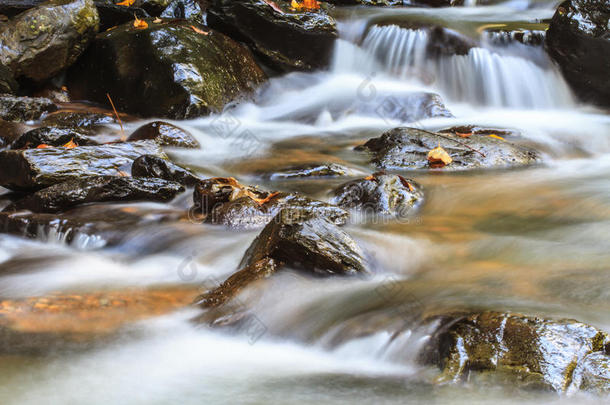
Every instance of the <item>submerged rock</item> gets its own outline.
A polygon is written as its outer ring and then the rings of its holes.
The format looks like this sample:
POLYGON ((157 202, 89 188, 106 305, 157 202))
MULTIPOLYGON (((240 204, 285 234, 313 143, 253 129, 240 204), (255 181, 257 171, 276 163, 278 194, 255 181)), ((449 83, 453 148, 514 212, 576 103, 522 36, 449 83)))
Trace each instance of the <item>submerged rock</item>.
POLYGON ((274 6, 263 0, 246 0, 242 1, 220 0, 213 0, 208 11, 208 19, 210 26, 249 44, 270 66, 282 70, 309 70, 322 68, 328 65, 337 35, 336 21, 323 9, 300 12, 291 9, 289 0, 277 0, 273 2, 274 6))
POLYGON ((265 176, 272 180, 286 179, 317 178, 340 177, 361 174, 361 172, 335 163, 330 163, 326 164, 317 164, 293 166, 278 170, 265 176))
POLYGON ((387 174, 380 172, 365 178, 352 181, 338 187, 331 202, 343 208, 357 208, 365 213, 377 213, 395 216, 401 218, 406 218, 416 208, 422 204, 424 196, 420 185, 413 181, 398 175, 387 174))
POLYGON ((325 218, 316 216, 315 212, 300 208, 284 208, 264 228, 245 253, 239 267, 244 268, 255 264, 265 259, 272 259, 277 263, 318 275, 350 275, 366 273, 364 253, 353 239, 336 225, 325 218))
POLYGON ((138 141, 140 142, 122 143, 93 146, 82 146, 70 149, 61 147, 53 147, 41 149, 7 150, 0 152, 0 185, 13 190, 28 190, 44 188, 67 180, 89 176, 118 176, 129 174, 133 161, 143 155, 152 154, 162 157, 166 157, 154 141, 138 141))
POLYGON ((254 187, 242 185, 233 178, 211 178, 200 182, 194 189, 194 206, 191 212, 195 215, 204 215, 204 220, 209 223, 220 224, 236 228, 255 228, 264 226, 284 208, 300 209, 313 213, 317 216, 325 218, 335 224, 341 225, 346 222, 349 214, 342 208, 296 194, 290 194, 282 192, 267 192, 254 187))
POLYGON ((356 149, 370 152, 372 156, 372 163, 382 169, 426 169, 430 167, 427 157, 431 150, 440 146, 451 156, 452 161, 441 170, 460 170, 494 168, 505 168, 529 165, 537 162, 539 158, 538 152, 532 149, 514 144, 508 141, 491 136, 475 135, 464 137, 449 133, 440 134, 413 128, 402 127, 393 129, 385 133, 380 137, 372 139, 356 149))
POLYGON ((27 121, 40 119, 43 114, 57 110, 57 106, 50 100, 45 98, 23 97, 18 97, 5 94, 0 94, 0 119, 7 121, 27 121))
POLYGON ((560 4, 551 21, 546 37, 546 47, 548 52, 560 67, 567 81, 578 96, 585 101, 594 103, 610 108, 610 82, 607 75, 610 70, 610 3, 606 1, 576 0, 568 0, 560 4))
POLYGON ((161 121, 155 121, 142 126, 132 133, 127 140, 130 141, 146 140, 148 139, 157 141, 160 145, 187 148, 199 148, 200 144, 192 134, 172 124, 161 121))
POLYGON ((508 378, 518 385, 536 388, 548 388, 561 392, 569 390, 574 383, 577 388, 586 383, 582 380, 583 369, 588 372, 586 381, 603 380, 604 364, 607 365, 609 357, 604 348, 609 340, 608 335, 588 325, 572 320, 549 320, 512 313, 484 312, 464 316, 448 317, 431 341, 433 357, 442 370, 441 380, 456 381, 478 374, 493 373, 493 376, 508 378), (594 353, 598 358, 590 357, 594 353))
POLYGON ((189 171, 175 164, 168 160, 155 155, 144 155, 137 158, 133 163, 131 171, 133 177, 148 178, 157 178, 175 182, 189 187, 193 187, 201 182, 199 178, 189 171))
POLYGON ((11 149, 27 149, 36 148, 42 144, 52 146, 62 146, 71 141, 80 146, 88 146, 100 144, 91 138, 91 134, 83 130, 76 130, 68 128, 44 127, 39 127, 23 134, 11 144, 11 149))
POLYGON ((220 33, 189 21, 179 20, 164 21, 156 23, 149 19, 147 29, 137 29, 130 22, 107 32, 100 33, 76 65, 68 73, 68 85, 73 99, 85 99, 107 104, 107 92, 111 95, 117 109, 146 117, 166 117, 178 119, 191 118, 222 110, 227 103, 240 99, 249 94, 265 80, 265 75, 254 60, 249 50, 220 33))
POLYGON ((152 201, 165 202, 170 201, 180 192, 184 191, 184 187, 177 183, 161 179, 108 176, 99 176, 73 179, 40 190, 6 207, 4 211, 28 210, 39 213, 48 213, 59 212, 81 204, 96 202, 103 202, 152 201))
POLYGON ((54 76, 74 63, 87 46, 99 29, 99 18, 97 10, 92 0, 51 0, 14 17, 0 32, 0 61, 11 69, 16 77, 24 77, 37 81, 42 81, 54 76))

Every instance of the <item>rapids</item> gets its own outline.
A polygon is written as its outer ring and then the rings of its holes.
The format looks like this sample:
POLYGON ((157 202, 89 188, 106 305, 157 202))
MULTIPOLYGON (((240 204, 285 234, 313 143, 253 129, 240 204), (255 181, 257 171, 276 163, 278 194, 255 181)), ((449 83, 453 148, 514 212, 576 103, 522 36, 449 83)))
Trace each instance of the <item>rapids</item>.
MULTIPOLYGON (((287 272, 274 278, 267 289, 248 293, 241 299, 255 313, 258 327, 233 334, 197 327, 190 321, 199 311, 190 309, 130 324, 109 340, 78 350, 56 351, 40 356, 0 355, 0 404, 74 404, 329 403, 512 403, 518 396, 520 403, 599 403, 600 399, 580 394, 569 396, 466 385, 433 385, 429 371, 414 362, 428 332, 414 325, 399 340, 381 332, 365 338, 342 333, 360 312, 380 302, 379 287, 390 283, 400 291, 386 305, 388 312, 396 302, 415 301, 417 307, 453 308, 462 306, 574 318, 610 332, 610 275, 610 114, 578 103, 540 45, 525 45, 506 35, 485 33, 485 26, 534 28, 553 14, 557 1, 512 0, 494 5, 443 9, 402 9, 354 8, 340 13, 341 28, 332 65, 326 71, 290 74, 273 79, 252 103, 241 104, 221 115, 175 123, 195 134, 203 147, 199 150, 170 150, 172 157, 203 175, 235 176, 244 181, 284 190, 298 190, 320 199, 329 199, 328 190, 345 180, 268 180, 259 175, 291 164, 324 161, 342 163, 369 173, 363 157, 351 151, 354 146, 400 124, 433 130, 465 124, 517 129, 529 143, 543 151, 544 161, 539 166, 513 171, 460 173, 407 173, 425 187, 427 202, 416 218, 405 221, 356 218, 347 229, 373 256, 375 276, 368 280, 312 279, 287 272), (468 36, 479 44, 464 55, 432 58, 425 54, 429 38, 425 30, 400 28, 400 23, 416 17, 427 18, 468 36), (404 122, 386 116, 386 105, 413 91, 439 93, 453 116, 404 122)), ((127 240, 117 247, 104 247, 103 241, 81 235, 69 247, 65 242, 66 229, 54 231, 37 241, 0 234, 0 298, 34 297, 54 292, 81 292, 111 289, 214 285, 231 275, 257 231, 234 232, 211 225, 184 222, 179 229, 167 226, 128 230, 127 240)))

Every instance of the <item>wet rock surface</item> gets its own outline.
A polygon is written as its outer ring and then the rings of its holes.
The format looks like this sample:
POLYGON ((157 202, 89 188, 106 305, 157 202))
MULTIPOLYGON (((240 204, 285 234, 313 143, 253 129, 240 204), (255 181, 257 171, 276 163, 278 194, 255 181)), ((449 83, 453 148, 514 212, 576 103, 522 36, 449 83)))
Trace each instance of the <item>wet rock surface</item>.
POLYGON ((129 173, 134 160, 143 155, 153 154, 162 157, 166 157, 154 141, 138 141, 140 142, 123 143, 93 146, 84 146, 73 148, 53 147, 41 149, 10 150, 0 152, 0 184, 4 187, 15 190, 34 189, 39 189, 71 179, 87 176, 121 176, 129 173))
POLYGON ((193 135, 186 131, 172 124, 160 121, 156 121, 142 126, 132 133, 126 141, 151 140, 156 140, 160 145, 187 148, 199 148, 200 145, 193 135))
POLYGON ((28 131, 31 128, 22 123, 16 122, 11 122, 0 119, 0 150, 8 147, 24 133, 28 131))
POLYGON ((401 218, 406 218, 413 211, 423 203, 424 195, 420 185, 413 181, 402 176, 379 172, 365 178, 351 181, 340 186, 334 191, 333 203, 343 208, 351 209, 356 208, 367 214, 379 214, 391 215, 401 218))
POLYGON ((191 20, 198 23, 204 23, 203 13, 199 4, 196 0, 173 0, 161 14, 160 17, 165 18, 182 19, 186 19, 191 20))
POLYGON ((97 202, 112 202, 149 201, 166 202, 170 201, 180 192, 184 191, 183 187, 177 183, 161 179, 108 176, 101 176, 97 177, 88 177, 70 180, 45 188, 11 204, 3 210, 7 212, 22 210, 27 210, 38 213, 50 213, 63 211, 81 204, 97 202))
MULTIPOLYGON (((600 367, 608 363, 608 356, 603 349, 609 340, 608 335, 591 326, 572 320, 549 320, 512 313, 484 312, 464 316, 448 317, 433 338, 434 353, 438 353, 437 361, 442 370, 441 380, 454 381, 465 379, 477 372, 482 374, 492 372, 497 376, 508 378, 518 385, 536 388, 545 388, 563 392, 570 390, 573 385, 577 388, 582 384, 582 368, 587 370, 603 380, 603 372, 599 376, 597 368, 592 366, 591 361, 600 367), (590 357, 592 354, 602 358, 590 357)), ((594 376, 588 375, 589 381, 596 380, 594 376)))
POLYGON ((101 113, 89 112, 59 111, 48 115, 43 121, 42 124, 48 126, 63 128, 93 128, 97 126, 114 123, 115 121, 113 117, 109 115, 101 113))
POLYGON ((296 194, 263 191, 255 187, 240 184, 233 178, 212 178, 201 181, 194 189, 194 205, 191 212, 195 215, 203 215, 203 220, 214 224, 220 224, 235 228, 256 228, 264 226, 284 208, 289 208, 305 210, 339 225, 344 224, 347 220, 349 214, 339 207, 296 194))
POLYGON ((607 1, 569 0, 560 4, 550 24, 546 38, 546 47, 548 52, 560 67, 566 79, 574 91, 581 99, 610 108, 610 83, 607 78, 610 70, 610 5, 607 1))
POLYGON ((44 127, 39 127, 23 134, 10 145, 10 149, 27 149, 36 148, 41 145, 56 146, 62 146, 72 141, 80 146, 88 146, 100 144, 92 136, 90 132, 83 130, 76 130, 68 128, 44 127))
POLYGON ((98 11, 100 22, 99 31, 105 31, 111 28, 124 23, 131 22, 134 20, 134 16, 140 19, 144 19, 150 17, 149 13, 143 9, 135 6, 135 4, 129 7, 115 5, 115 4, 107 0, 95 1, 95 4, 98 11))
POLYGON ((189 171, 175 164, 168 160, 155 155, 144 155, 137 158, 132 165, 131 173, 133 177, 146 178, 157 178, 175 182, 189 187, 193 187, 201 182, 199 178, 189 171))
POLYGON ((458 170, 504 168, 523 166, 536 163, 539 158, 538 153, 533 149, 517 145, 508 141, 487 135, 475 135, 464 137, 449 133, 440 134, 413 128, 402 127, 388 131, 378 138, 373 138, 361 146, 357 147, 358 150, 370 152, 372 157, 371 163, 380 168, 387 169, 424 169, 431 168, 427 159, 429 151, 439 146, 447 152, 453 161, 440 170, 458 170))
POLYGON ((314 178, 343 177, 361 173, 359 171, 334 163, 328 163, 328 164, 291 166, 283 169, 278 170, 270 174, 266 174, 265 177, 274 180, 293 179, 314 178))
POLYGON ((37 81, 41 81, 52 77, 71 65, 85 49, 99 29, 99 18, 97 10, 92 0, 51 0, 14 17, 0 33, 0 62, 9 67, 16 77, 24 77, 37 81))
POLYGON ((210 2, 208 21, 211 26, 249 44, 263 60, 272 67, 281 70, 310 70, 324 67, 328 65, 337 34, 336 21, 323 9, 301 12, 297 12, 291 9, 289 0, 275 0, 276 9, 263 0, 232 1, 228 0, 215 0, 210 2))
POLYGON ((87 99, 106 104, 108 99, 106 93, 110 94, 117 109, 146 117, 154 116, 181 119, 195 117, 221 111, 226 104, 245 97, 266 79, 264 74, 253 59, 249 50, 222 34, 189 21, 172 20, 156 23, 149 19, 147 29, 138 29, 129 23, 98 35, 81 59, 69 72, 68 85, 73 99, 87 99), (152 68, 143 70, 142 65, 152 68), (95 81, 91 80, 92 75, 96 77, 95 81), (150 103, 143 100, 155 100, 150 103))
POLYGON ((365 254, 358 245, 349 235, 327 219, 317 216, 314 212, 303 209, 286 208, 281 210, 264 228, 245 253, 240 264, 240 268, 248 267, 266 258, 273 259, 276 263, 302 270, 311 274, 324 276, 333 275, 352 275, 366 273, 365 254))
POLYGON ((18 85, 14 78, 11 70, 7 67, 0 63, 0 94, 11 94, 16 92, 18 88, 18 85))
POLYGON ((4 94, 0 96, 0 119, 7 121, 17 121, 21 122, 26 121, 36 120, 40 119, 43 114, 55 111, 57 110, 57 106, 50 100, 45 98, 29 97, 20 97, 4 94))

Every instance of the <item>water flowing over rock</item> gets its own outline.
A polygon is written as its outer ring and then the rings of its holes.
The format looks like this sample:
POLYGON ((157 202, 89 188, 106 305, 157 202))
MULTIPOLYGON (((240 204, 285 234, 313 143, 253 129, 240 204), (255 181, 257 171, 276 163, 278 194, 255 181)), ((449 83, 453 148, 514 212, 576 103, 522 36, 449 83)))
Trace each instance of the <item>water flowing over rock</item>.
POLYGON ((284 70, 310 70, 326 67, 329 63, 331 54, 337 34, 335 20, 323 9, 306 12, 296 12, 290 8, 290 1, 284 0, 278 0, 274 2, 280 11, 276 10, 265 1, 259 0, 234 1, 228 0, 213 0, 209 9, 208 21, 211 26, 249 44, 268 64, 277 69, 284 70))
POLYGON ((87 203, 101 202, 152 201, 167 202, 172 200, 178 193, 184 191, 183 187, 176 183, 165 180, 149 178, 144 179, 140 178, 109 176, 98 176, 73 179, 46 188, 30 195, 6 207, 4 211, 10 211, 27 210, 39 213, 50 213, 63 211, 74 206, 87 203))
POLYGON ((195 117, 221 111, 226 104, 246 97, 265 80, 265 76, 246 48, 220 33, 189 21, 173 20, 156 23, 147 19, 148 29, 138 29, 129 23, 107 32, 100 33, 77 64, 69 71, 68 84, 73 99, 86 99, 108 104, 107 92, 111 96, 117 109, 146 117, 154 116, 181 119, 195 117), (141 68, 149 65, 149 69, 141 68))
POLYGON ((122 143, 94 146, 82 146, 70 149, 61 147, 52 147, 41 149, 9 150, 0 152, 0 185, 7 188, 17 190, 24 190, 39 189, 71 179, 89 176, 120 176, 124 173, 129 174, 134 160, 143 155, 151 154, 165 157, 159 146, 153 141, 141 141, 129 143, 122 143))
POLYGON ((569 0, 560 4, 550 24, 546 39, 546 46, 550 55, 557 63, 576 94, 585 101, 594 103, 610 108, 610 82, 607 75, 610 70, 610 3, 606 0, 599 1, 583 0, 569 0))
POLYGON ((381 137, 372 139, 356 149, 367 151, 372 154, 372 163, 379 168, 388 169, 426 169, 430 167, 427 157, 430 151, 440 145, 454 161, 439 170, 460 170, 494 168, 505 168, 529 165, 536 163, 539 159, 538 154, 535 150, 500 139, 486 135, 472 135, 468 137, 462 137, 456 134, 443 134, 426 131, 414 128, 396 128, 384 133, 381 137))
POLYGON ((25 77, 36 81, 40 81, 50 78, 70 66, 85 49, 96 33, 99 27, 99 18, 97 10, 92 0, 51 0, 14 17, 7 26, 0 30, 0 61, 11 69, 16 77, 25 77))

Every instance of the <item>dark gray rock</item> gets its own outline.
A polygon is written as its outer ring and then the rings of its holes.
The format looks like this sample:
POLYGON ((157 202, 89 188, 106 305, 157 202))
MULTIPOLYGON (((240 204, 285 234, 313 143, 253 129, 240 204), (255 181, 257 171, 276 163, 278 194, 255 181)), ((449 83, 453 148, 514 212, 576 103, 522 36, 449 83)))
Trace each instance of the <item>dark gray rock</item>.
POLYGON ((113 117, 102 113, 65 111, 60 111, 49 115, 42 122, 43 125, 63 128, 91 128, 102 125, 114 123, 115 121, 113 117))
POLYGON ((57 106, 50 100, 45 98, 23 97, 18 97, 5 94, 0 96, 0 119, 7 121, 20 121, 20 122, 40 119, 43 114, 57 110, 57 106))
POLYGON ((51 0, 15 16, 0 32, 0 62, 10 68, 16 77, 24 77, 37 81, 42 81, 54 76, 71 65, 82 53, 99 29, 99 18, 97 10, 92 0, 51 0))
POLYGON ((155 155, 144 155, 136 159, 132 166, 131 172, 133 177, 150 178, 157 178, 176 182, 189 187, 193 187, 201 182, 199 178, 189 171, 175 164, 168 160, 155 155))
POLYGON ((36 148, 42 144, 53 146, 62 146, 71 141, 80 146, 90 146, 100 144, 92 138, 90 133, 84 130, 77 130, 69 128, 43 127, 39 127, 23 134, 11 144, 11 149, 27 149, 36 148))
POLYGON ((18 89, 18 85, 14 78, 11 70, 7 67, 0 63, 0 94, 11 94, 15 93, 18 89))
POLYGON ((146 140, 148 139, 157 141, 161 146, 169 146, 185 148, 199 148, 200 144, 192 134, 172 124, 161 121, 155 121, 142 126, 132 133, 127 140, 129 141, 146 140))

